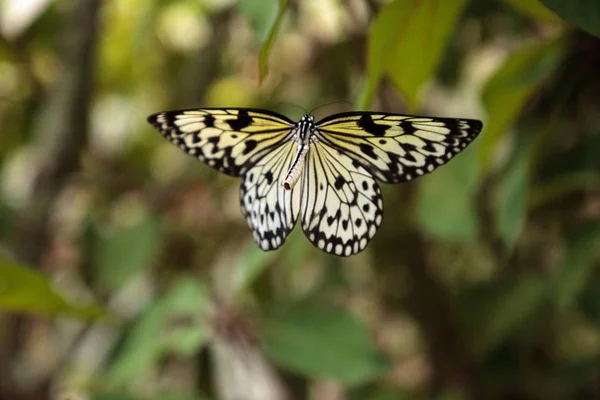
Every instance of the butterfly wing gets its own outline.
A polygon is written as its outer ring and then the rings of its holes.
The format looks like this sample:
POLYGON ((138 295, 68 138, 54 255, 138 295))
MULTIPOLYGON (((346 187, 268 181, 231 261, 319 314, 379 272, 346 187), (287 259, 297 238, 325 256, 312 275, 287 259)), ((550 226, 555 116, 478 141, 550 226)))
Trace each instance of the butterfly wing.
POLYGON ((291 120, 279 114, 264 110, 236 108, 218 109, 204 108, 162 112, 151 115, 148 120, 163 136, 189 154, 196 157, 210 166, 228 175, 239 176, 249 169, 265 154, 284 143, 291 134, 294 124, 291 120))
POLYGON ((383 201, 381 190, 374 178, 365 167, 351 158, 346 153, 320 142, 312 144, 307 156, 303 180, 303 189, 301 209, 303 214, 302 228, 309 240, 317 247, 328 253, 343 256, 348 256, 362 251, 374 236, 382 221, 383 201))
POLYGON ((262 250, 274 250, 282 245, 293 228, 298 217, 300 205, 301 181, 290 191, 284 190, 281 181, 291 163, 297 149, 293 142, 287 142, 264 156, 244 174, 241 189, 241 208, 244 215, 257 243, 262 250))
POLYGON ((481 120, 427 117, 383 113, 357 112, 349 112, 329 116, 318 122, 316 134, 320 140, 342 151, 368 168, 378 180, 388 183, 395 183, 408 181, 428 173, 447 162, 476 138, 482 128, 481 120))

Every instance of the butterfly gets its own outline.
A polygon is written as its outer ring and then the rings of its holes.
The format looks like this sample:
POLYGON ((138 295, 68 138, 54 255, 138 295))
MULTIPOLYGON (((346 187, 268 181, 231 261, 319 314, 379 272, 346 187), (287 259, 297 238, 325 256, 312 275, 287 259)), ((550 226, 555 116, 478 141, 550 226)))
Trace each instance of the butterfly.
POLYGON ((349 112, 334 114, 316 122, 312 114, 306 114, 297 123, 275 112, 251 108, 202 108, 160 112, 149 116, 148 120, 163 136, 189 154, 227 175, 242 177, 240 200, 242 212, 258 246, 266 251, 281 247, 301 214, 303 231, 313 245, 326 252, 340 256, 349 256, 361 252, 373 238, 382 222, 383 212, 383 197, 378 181, 386 183, 406 182, 427 174, 449 161, 475 139, 482 128, 482 122, 474 119, 440 118, 376 112, 349 112))

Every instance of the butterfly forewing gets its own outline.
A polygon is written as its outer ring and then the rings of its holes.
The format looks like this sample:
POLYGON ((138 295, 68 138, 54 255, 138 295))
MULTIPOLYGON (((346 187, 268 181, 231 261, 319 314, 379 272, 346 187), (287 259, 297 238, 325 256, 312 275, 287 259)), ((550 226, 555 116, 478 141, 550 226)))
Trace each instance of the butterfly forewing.
POLYGON ((212 109, 208 108, 161 112, 150 116, 147 120, 160 131, 162 135, 186 152, 218 170, 229 175, 240 176, 266 154, 285 142, 291 133, 294 123, 282 115, 266 111, 251 109, 212 109))
POLYGON ((321 143, 315 143, 308 154, 304 175, 304 185, 301 209, 303 214, 302 229, 313 244, 327 253, 348 256, 362 251, 373 237, 382 221, 383 200, 379 186, 371 174, 360 164, 341 151, 321 143))
POLYGON ((394 183, 408 181, 431 172, 447 162, 466 147, 481 132, 482 124, 479 120, 411 116, 407 115, 378 113, 350 112, 331 116, 317 122, 317 135, 320 140, 342 151, 365 166, 381 182, 394 183))
POLYGON ((264 250, 272 250, 281 246, 293 228, 298 217, 299 212, 301 191, 302 186, 300 181, 291 191, 283 190, 281 180, 290 165, 295 154, 296 146, 291 142, 287 142, 266 155, 245 173, 241 187, 241 208, 244 215, 258 245, 264 250))

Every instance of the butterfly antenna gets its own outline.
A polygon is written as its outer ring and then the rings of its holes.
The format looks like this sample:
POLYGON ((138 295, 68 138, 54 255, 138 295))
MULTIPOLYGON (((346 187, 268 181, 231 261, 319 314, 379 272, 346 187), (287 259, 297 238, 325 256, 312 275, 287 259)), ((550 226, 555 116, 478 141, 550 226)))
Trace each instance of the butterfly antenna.
POLYGON ((313 112, 321 108, 335 104, 341 103, 345 103, 351 106, 352 106, 352 103, 348 101, 342 100, 338 100, 340 101, 336 101, 320 105, 310 110, 309 114, 313 114, 313 112))
POLYGON ((277 108, 282 105, 285 105, 301 109, 305 114, 308 114, 308 111, 303 107, 296 104, 291 103, 287 102, 280 102, 276 104, 275 108, 277 108))

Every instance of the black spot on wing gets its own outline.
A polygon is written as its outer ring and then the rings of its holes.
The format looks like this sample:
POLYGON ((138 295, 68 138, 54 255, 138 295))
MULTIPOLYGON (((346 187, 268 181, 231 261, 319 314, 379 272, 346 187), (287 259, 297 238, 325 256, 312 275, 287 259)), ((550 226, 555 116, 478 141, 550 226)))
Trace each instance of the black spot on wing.
POLYGON ((214 127, 215 118, 211 115, 209 114, 204 117, 204 124, 207 125, 205 126, 210 128, 214 127))
MULTIPOLYGON (((269 184, 270 185, 273 181, 273 175, 271 171, 267 171, 264 175, 266 180, 267 180, 267 184, 269 184)), ((279 206, 278 203, 277 206, 279 206)))
POLYGON ((229 120, 225 121, 228 123, 232 130, 237 131, 239 131, 247 127, 252 124, 253 120, 248 114, 249 113, 245 110, 240 110, 239 109, 238 114, 236 119, 229 120))
POLYGON ((257 141, 252 139, 245 141, 245 147, 243 151, 243 154, 246 155, 255 149, 257 145, 257 141))
POLYGON ((416 158, 414 157, 412 152, 407 152, 405 156, 404 155, 404 159, 410 162, 416 162, 416 158))
POLYGON ((385 135, 385 133, 391 126, 384 124, 378 124, 374 122, 372 116, 365 114, 358 120, 357 124, 360 128, 371 134, 375 136, 381 136, 385 135))
POLYGON ((373 146, 370 145, 365 143, 361 143, 360 145, 360 149, 362 152, 364 154, 373 159, 377 159, 377 157, 373 150, 373 146))
POLYGON ((402 129, 404 134, 414 134, 417 129, 411 121, 410 123, 410 119, 406 120, 402 120, 399 124, 400 128, 402 129))
POLYGON ((346 182, 344 178, 342 176, 338 176, 335 181, 334 186, 337 190, 340 190, 346 182))

